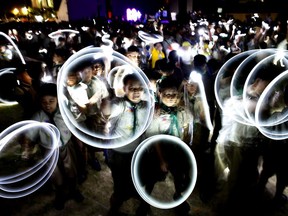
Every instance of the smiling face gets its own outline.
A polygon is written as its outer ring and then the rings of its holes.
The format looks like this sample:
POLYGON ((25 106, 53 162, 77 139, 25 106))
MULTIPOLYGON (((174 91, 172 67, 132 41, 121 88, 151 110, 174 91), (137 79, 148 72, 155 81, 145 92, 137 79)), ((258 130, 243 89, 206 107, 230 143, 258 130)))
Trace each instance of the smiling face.
POLYGON ((124 84, 124 91, 126 96, 130 101, 134 103, 139 103, 142 99, 142 95, 143 97, 144 91, 143 84, 138 80, 128 80, 126 84, 125 86, 124 84))

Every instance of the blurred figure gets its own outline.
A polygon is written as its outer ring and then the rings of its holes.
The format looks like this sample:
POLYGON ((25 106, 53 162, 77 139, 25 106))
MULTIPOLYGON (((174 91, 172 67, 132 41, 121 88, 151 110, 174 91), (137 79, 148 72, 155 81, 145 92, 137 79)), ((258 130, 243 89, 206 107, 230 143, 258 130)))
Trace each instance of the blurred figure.
POLYGON ((53 57, 52 56, 53 65, 51 69, 52 81, 53 83, 57 83, 58 74, 63 64, 64 64, 68 57, 68 52, 67 50, 62 48, 59 48, 54 50, 53 57))
POLYGON ((191 72, 193 68, 193 64, 194 56, 198 53, 194 53, 192 49, 192 45, 187 41, 185 41, 181 44, 183 45, 177 50, 177 55, 178 53, 179 59, 180 67, 184 75, 184 78, 187 79, 188 79, 191 72))
POLYGON ((243 103, 244 99, 241 97, 229 98, 224 104, 224 108, 222 111, 222 128, 217 139, 217 148, 218 156, 228 167, 229 171, 225 188, 226 195, 223 196, 225 205, 225 213, 230 214, 236 210, 240 214, 248 208, 253 207, 250 205, 254 202, 256 185, 259 178, 259 172, 258 168, 260 155, 263 147, 263 143, 267 142, 267 138, 263 136, 255 126, 250 124, 243 124, 235 120, 234 115, 239 115, 238 112, 245 114, 244 106, 245 106, 252 118, 254 116, 257 103, 260 96, 266 87, 278 74, 277 66, 271 65, 261 72, 250 84, 247 88, 246 96, 247 94, 246 104, 243 103))
MULTIPOLYGON (((283 140, 267 140, 263 145, 263 162, 262 169, 257 187, 257 191, 259 196, 263 196, 265 192, 266 186, 268 182, 268 179, 274 175, 276 175, 276 190, 272 201, 275 206, 281 206, 287 203, 287 197, 284 193, 285 188, 288 184, 288 176, 287 172, 288 168, 288 162, 286 158, 286 155, 288 151, 288 145, 287 138, 283 140)), ((281 119, 287 111, 288 103, 288 86, 286 86, 282 89, 279 89, 274 91, 274 92, 268 100, 268 104, 264 109, 269 111, 266 118, 270 120, 275 121, 281 119)), ((286 131, 287 125, 286 121, 282 124, 273 126, 272 127, 281 131, 286 131)))
POLYGON ((138 66, 136 67, 140 67, 140 59, 141 55, 140 57, 140 52, 138 47, 134 45, 131 45, 131 46, 127 48, 126 57, 127 57, 132 61, 133 65, 138 66))
POLYGON ((150 61, 151 63, 150 68, 153 69, 155 68, 155 65, 158 59, 159 60, 165 58, 165 53, 164 53, 162 44, 158 42, 159 43, 156 43, 152 45, 150 45, 150 61))
MULTIPOLYGON (((66 201, 71 198, 78 202, 81 202, 85 199, 78 189, 77 182, 77 164, 75 153, 74 145, 71 138, 71 133, 64 122, 58 107, 57 94, 57 89, 56 85, 52 83, 42 85, 39 91, 39 95, 40 109, 33 115, 31 119, 42 122, 50 123, 54 125, 59 129, 61 138, 60 137, 59 150, 59 156, 56 167, 50 179, 54 185, 56 194, 54 204, 55 209, 59 210, 63 209, 66 201)), ((29 139, 29 134, 27 134, 26 142, 38 141, 29 139)), ((29 146, 27 143, 23 146, 29 146)), ((28 156, 24 154, 25 159, 28 156)))
POLYGON ((38 107, 36 95, 38 90, 34 83, 35 83, 25 67, 23 66, 19 66, 14 73, 15 73, 17 80, 17 85, 14 87, 13 92, 13 96, 23 109, 23 119, 30 119, 31 117, 39 107, 38 107))
MULTIPOLYGON (((110 104, 109 97, 109 93, 105 84, 105 83, 100 80, 97 76, 93 76, 93 72, 92 65, 89 65, 82 68, 81 77, 82 78, 81 83, 87 86, 87 95, 89 100, 85 108, 86 118, 85 123, 89 130, 93 132, 104 136, 107 132, 107 125, 109 113, 109 108, 110 104)), ((101 171, 101 165, 96 157, 95 152, 99 150, 89 145, 86 147, 88 148, 89 156, 88 162, 94 170, 101 171)))

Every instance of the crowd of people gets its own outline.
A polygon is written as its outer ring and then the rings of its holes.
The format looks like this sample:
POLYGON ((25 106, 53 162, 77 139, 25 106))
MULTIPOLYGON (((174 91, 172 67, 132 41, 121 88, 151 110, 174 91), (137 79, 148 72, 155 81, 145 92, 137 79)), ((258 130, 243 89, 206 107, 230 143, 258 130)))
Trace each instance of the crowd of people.
MULTIPOLYGON (((57 166, 51 178, 55 188, 55 209, 64 209, 67 198, 72 198, 81 203, 84 198, 77 186, 87 179, 87 164, 97 171, 101 171, 101 165, 97 158, 96 152, 103 152, 107 164, 111 170, 114 185, 110 203, 109 215, 116 215, 124 201, 134 196, 142 200, 136 215, 147 215, 150 206, 137 193, 131 177, 131 161, 136 148, 143 140, 158 134, 164 134, 177 137, 188 145, 194 154, 197 162, 197 184, 202 202, 207 202, 218 193, 225 194, 220 201, 224 206, 224 213, 231 215, 230 211, 243 213, 243 206, 251 206, 251 202, 263 195, 268 178, 277 173, 277 188, 274 201, 278 204, 286 200, 283 192, 288 182, 285 163, 286 141, 272 140, 262 135, 257 127, 240 123, 229 114, 233 106, 241 106, 243 98, 232 98, 227 100, 223 109, 217 104, 214 89, 216 76, 221 67, 230 59, 246 51, 258 49, 280 48, 287 51, 287 22, 280 17, 274 20, 270 17, 260 18, 257 14, 242 21, 228 17, 212 18, 199 13, 192 13, 185 23, 171 22, 161 24, 161 20, 145 23, 134 23, 116 20, 95 20, 83 23, 5 23, 0 28, 11 40, 3 36, 0 40, 0 69, 10 68, 16 80, 3 84, 1 98, 7 101, 17 101, 23 109, 23 119, 32 119, 53 124, 59 129, 61 136, 59 147, 60 151, 57 166), (114 51, 121 54, 127 63, 125 67, 111 61, 107 53, 97 58, 88 57, 69 67, 69 71, 61 70, 69 58, 79 51, 85 48, 109 46, 103 37, 108 37, 111 43, 110 48, 114 51), (65 108, 77 126, 90 133, 98 135, 95 141, 118 146, 114 148, 100 148, 89 143, 69 130, 59 108, 58 94, 66 98, 65 108), (142 71, 149 81, 148 85, 137 71, 142 71), (263 171, 259 172, 259 157, 263 159, 263 171), (225 167, 229 168, 228 178, 223 178, 225 167), (142 38, 139 32, 145 32, 147 39, 142 38), (275 159, 281 168, 272 163, 275 159), (151 119, 146 117, 153 110, 151 119), (59 92, 59 85, 63 86, 63 91, 59 92), (73 31, 59 31, 64 29, 73 31)), ((188 166, 177 145, 168 145, 160 141, 147 151, 143 159, 147 164, 141 173, 147 193, 151 193, 157 181, 163 181, 169 172, 173 175, 175 191, 172 199, 177 200, 186 189, 191 178, 188 166)), ((248 106, 252 116, 255 111, 255 104, 267 85, 280 73, 278 67, 270 67, 250 83, 247 92, 252 98, 248 106)), ((186 201, 174 208, 178 216, 189 215, 191 204, 186 201)), ((29 160, 34 155, 25 149, 26 143, 23 147, 22 160, 29 160)), ((222 77, 223 86, 232 80, 233 70, 230 77, 222 77)), ((287 97, 284 96, 283 108, 287 105, 287 97)), ((25 140, 30 140, 28 135, 25 140)))

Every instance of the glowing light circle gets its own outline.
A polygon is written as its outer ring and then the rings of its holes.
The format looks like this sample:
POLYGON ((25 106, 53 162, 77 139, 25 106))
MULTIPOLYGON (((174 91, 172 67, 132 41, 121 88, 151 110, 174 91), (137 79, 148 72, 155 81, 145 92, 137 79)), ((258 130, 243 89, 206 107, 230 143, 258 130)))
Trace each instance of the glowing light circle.
POLYGON ((258 128, 261 132, 263 134, 271 139, 278 140, 288 139, 288 115, 287 102, 285 98, 286 91, 288 90, 288 70, 287 70, 277 76, 265 89, 261 95, 258 101, 255 111, 255 121, 258 128), (267 115, 263 115, 263 107, 269 109, 264 113, 267 115))
POLYGON ((149 204, 157 208, 164 209, 170 209, 175 207, 179 205, 185 201, 191 194, 195 186, 197 177, 197 168, 195 156, 187 144, 183 142, 180 138, 173 136, 160 134, 151 137, 143 141, 136 149, 133 155, 131 165, 131 173, 133 182, 136 189, 140 196, 149 204), (181 197, 177 199, 170 202, 161 201, 155 198, 146 192, 144 187, 139 176, 139 170, 141 170, 140 164, 144 154, 147 149, 160 142, 170 143, 167 145, 177 145, 183 152, 186 157, 191 160, 186 162, 189 163, 189 168, 190 182, 186 188, 183 192, 181 197))
POLYGON ((134 66, 129 60, 128 58, 117 52, 109 48, 109 53, 105 47, 87 47, 73 54, 64 64, 61 68, 58 75, 57 84, 58 99, 60 111, 67 126, 74 135, 84 142, 92 146, 102 148, 115 148, 122 147, 136 140, 146 129, 150 123, 154 112, 154 102, 152 94, 152 91, 149 91, 150 87, 150 82, 143 71, 139 68, 134 66), (109 74, 115 72, 115 68, 121 67, 129 69, 133 73, 137 75, 145 90, 145 99, 148 105, 147 110, 147 116, 144 117, 145 121, 143 125, 140 125, 140 130, 132 137, 123 139, 121 135, 104 134, 104 133, 93 131, 87 127, 84 122, 77 122, 75 118, 69 109, 68 104, 69 100, 65 94, 66 86, 66 82, 68 74, 71 70, 80 71, 84 69, 87 65, 92 67, 92 62, 101 59, 109 60, 108 65, 112 65, 111 70, 105 78, 108 84, 111 77, 109 74))
POLYGON ((0 180, 0 197, 7 198, 19 198, 31 194, 42 186, 50 177, 54 171, 58 160, 59 151, 58 147, 60 139, 60 132, 54 125, 31 120, 21 121, 10 126, 0 133, 0 161, 1 165, 0 180), (33 150, 31 149, 30 156, 34 158, 26 161, 22 156, 23 151, 22 146, 24 141, 24 136, 34 143, 33 150), (43 139, 43 136, 50 138, 48 139, 43 139))
POLYGON ((216 101, 222 110, 224 106, 224 102, 231 97, 230 90, 232 88, 230 79, 231 80, 237 68, 245 58, 249 57, 249 56, 255 52, 257 52, 257 50, 250 50, 252 51, 243 52, 237 55, 232 57, 227 61, 223 64, 223 65, 219 70, 215 79, 214 91, 215 93, 216 101))
POLYGON ((55 39, 62 35, 62 33, 68 33, 79 34, 79 31, 71 29, 62 29, 58 30, 48 34, 49 37, 53 39, 55 39))
POLYGON ((16 50, 18 54, 20 59, 21 59, 22 63, 23 64, 25 65, 26 63, 23 56, 18 47, 8 35, 3 32, 0 31, 0 35, 4 36, 13 46, 15 50, 16 50))
POLYGON ((262 134, 271 139, 280 140, 287 139, 288 117, 288 113, 286 109, 288 103, 287 98, 284 103, 284 92, 287 94, 286 86, 288 82, 287 78, 288 62, 288 51, 281 49, 266 49, 262 50, 252 50, 241 53, 229 59, 220 69, 216 77, 214 87, 216 99, 220 108, 233 119, 239 123, 257 127, 262 134), (224 106, 225 103, 231 106, 224 106))
MULTIPOLYGON (((277 54, 272 54, 266 57, 264 56, 253 68, 249 74, 244 85, 243 92, 243 102, 246 115, 251 123, 253 124, 255 121, 254 113, 250 112, 248 108, 250 106, 246 105, 249 103, 247 92, 248 94, 248 86, 252 84, 256 78, 260 75, 261 77, 261 74, 266 73, 265 71, 267 70, 266 67, 270 67, 267 65, 271 65, 275 64, 273 62, 277 56, 277 54)), ((287 64, 281 67, 282 72, 288 69, 288 63, 287 59, 284 58, 284 62, 287 64)), ((271 67, 271 73, 274 73, 273 69, 271 67)), ((255 124, 258 126, 260 125, 255 124)), ((264 89, 265 90, 267 87, 264 89)))
POLYGON ((147 44, 151 44, 152 42, 152 44, 160 42, 163 42, 163 38, 164 39, 162 35, 158 34, 152 34, 145 32, 141 30, 139 31, 138 32, 138 37, 147 44))

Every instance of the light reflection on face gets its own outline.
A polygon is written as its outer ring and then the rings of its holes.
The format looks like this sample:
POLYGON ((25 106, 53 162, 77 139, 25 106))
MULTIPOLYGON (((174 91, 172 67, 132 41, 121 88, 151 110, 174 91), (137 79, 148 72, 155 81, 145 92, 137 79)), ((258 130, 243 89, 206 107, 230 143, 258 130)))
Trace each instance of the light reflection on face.
POLYGON ((186 86, 187 88, 188 94, 192 96, 196 94, 198 89, 198 84, 193 82, 189 83, 188 82, 186 86))
POLYGON ((124 91, 127 97, 131 102, 135 103, 139 103, 142 99, 142 97, 144 93, 144 89, 142 83, 139 81, 133 80, 129 80, 125 86, 124 87, 124 91))
POLYGON ((256 81, 247 88, 247 93, 246 93, 248 101, 247 106, 249 113, 253 113, 254 114, 258 100, 264 90, 269 83, 269 81, 264 80, 260 79, 256 79, 256 81))
POLYGON ((77 75, 76 77, 76 73, 75 75, 68 75, 67 80, 66 82, 68 86, 73 86, 77 84, 78 80, 77 75))
POLYGON ((139 66, 140 62, 140 54, 137 52, 131 52, 127 54, 127 57, 132 61, 135 66, 139 66))
POLYGON ((103 76, 104 74, 104 70, 103 66, 99 63, 97 63, 93 65, 93 75, 96 76, 103 76))
POLYGON ((179 100, 178 99, 178 92, 176 88, 166 88, 168 89, 164 89, 160 94, 160 99, 163 104, 169 107, 173 107, 177 106, 179 100))

